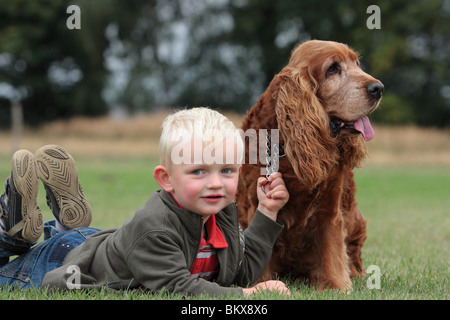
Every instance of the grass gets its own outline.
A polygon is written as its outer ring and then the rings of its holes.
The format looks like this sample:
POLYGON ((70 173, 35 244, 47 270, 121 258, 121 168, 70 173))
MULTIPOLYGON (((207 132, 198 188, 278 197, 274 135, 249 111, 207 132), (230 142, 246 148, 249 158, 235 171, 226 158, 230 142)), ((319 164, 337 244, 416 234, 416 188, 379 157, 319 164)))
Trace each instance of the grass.
MULTIPOLYGON (((253 299, 297 299, 301 300, 332 299, 434 299, 445 300, 450 298, 448 280, 450 249, 450 218, 447 211, 450 206, 450 170, 446 168, 430 168, 418 167, 398 168, 371 167, 356 171, 356 179, 358 186, 357 201, 368 222, 368 238, 363 249, 364 266, 377 265, 381 272, 381 289, 367 289, 367 279, 354 280, 354 291, 349 295, 330 290, 319 292, 305 284, 285 279, 291 290, 291 297, 265 293, 253 297, 253 299)), ((157 189, 152 177, 152 169, 156 161, 146 158, 97 160, 91 161, 86 158, 78 160, 78 166, 83 187, 93 209, 94 217, 92 225, 102 229, 118 227, 140 206, 144 204, 151 192, 157 189)), ((153 294, 142 292, 128 292, 110 293, 106 291, 95 292, 75 291, 53 295, 38 289, 31 289, 27 291, 14 290, 0 292, 0 299, 85 299, 89 300, 120 299, 181 299, 181 296, 167 293, 153 294)), ((39 203, 46 219, 52 219, 51 214, 45 203, 43 187, 39 194, 39 203)), ((3 177, 7 176, 10 162, 3 156, 0 163, 0 172, 3 177)))
POLYGON ((450 170, 446 168, 420 168, 416 167, 398 168, 382 168, 368 168, 361 172, 357 173, 356 178, 359 190, 357 197, 358 203, 368 221, 368 239, 363 250, 363 256, 366 268, 371 264, 380 266, 382 277, 381 290, 370 290, 371 297, 383 299, 449 299, 448 278, 450 250, 450 218, 448 214, 450 200, 448 196, 450 189, 450 170))
MULTIPOLYGON (((290 297, 266 292, 255 295, 248 299, 333 300, 449 300, 450 214, 450 136, 449 131, 443 131, 406 128, 375 128, 376 138, 369 145, 369 158, 364 169, 355 170, 355 178, 358 186, 357 201, 367 221, 368 238, 363 249, 364 267, 378 266, 381 274, 380 289, 369 289, 367 284, 370 276, 353 281, 353 291, 349 295, 331 290, 320 292, 301 282, 284 279, 291 291, 290 297)), ((151 174, 156 163, 157 139, 156 131, 163 117, 158 116, 157 123, 146 124, 141 118, 129 126, 112 124, 80 121, 66 125, 67 131, 59 124, 51 124, 38 130, 25 131, 21 146, 33 151, 45 143, 57 143, 63 145, 74 155, 77 162, 81 181, 94 213, 92 226, 103 229, 120 227, 126 219, 132 216, 138 207, 145 203, 152 191, 158 188, 151 174), (101 127, 101 134, 96 132, 92 127, 101 127)), ((0 290, 0 300, 149 300, 182 300, 182 296, 165 292, 154 294, 141 291, 127 291, 112 293, 105 290, 95 291, 70 291, 63 293, 52 293, 39 289, 24 290, 0 290)), ((0 181, 4 181, 10 171, 9 134, 0 132, 0 181)), ((42 187, 37 198, 46 220, 53 218, 46 204, 44 191, 42 187)), ((209 295, 189 299, 210 299, 209 295)), ((232 296, 231 299, 244 299, 239 296, 232 296)))

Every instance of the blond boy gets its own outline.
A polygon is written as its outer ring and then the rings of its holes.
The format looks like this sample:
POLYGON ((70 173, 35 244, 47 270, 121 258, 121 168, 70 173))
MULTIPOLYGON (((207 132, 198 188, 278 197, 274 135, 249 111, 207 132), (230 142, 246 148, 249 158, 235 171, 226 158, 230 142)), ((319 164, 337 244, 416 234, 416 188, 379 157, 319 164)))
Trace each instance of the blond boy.
MULTIPOLYGON (((98 288, 121 289, 144 288, 157 292, 164 289, 172 292, 184 294, 208 294, 215 296, 236 293, 249 294, 257 290, 274 290, 288 293, 286 286, 281 281, 268 281, 249 288, 261 275, 270 257, 273 245, 283 226, 276 222, 277 213, 290 197, 278 172, 270 176, 269 183, 262 177, 258 182, 258 196, 260 201, 252 223, 243 233, 239 226, 236 205, 233 201, 237 186, 244 145, 238 131, 230 121, 219 113, 206 108, 196 108, 180 111, 168 117, 163 124, 160 146, 161 163, 154 170, 154 176, 161 189, 153 193, 145 205, 137 210, 136 214, 117 229, 101 231, 81 225, 64 223, 69 217, 69 213, 62 214, 63 202, 57 201, 63 193, 60 185, 50 188, 49 182, 40 176, 48 194, 55 199, 52 209, 58 229, 46 241, 33 247, 29 238, 23 236, 30 232, 13 225, 8 218, 9 213, 20 217, 20 212, 9 209, 10 199, 4 206, 4 221, 8 222, 0 241, 0 256, 3 241, 10 240, 23 245, 24 251, 20 259, 38 266, 39 274, 31 274, 29 280, 33 285, 61 289, 98 288), (260 190, 264 184, 267 194, 260 190)), ((72 168, 67 173, 78 178, 74 183, 79 185, 78 177, 73 160, 61 147, 51 146, 44 149, 54 163, 72 168), (68 155, 67 159, 61 159, 57 152, 68 155)), ((33 200, 18 192, 5 197, 27 202, 25 207, 34 207, 33 200)), ((89 207, 82 192, 65 200, 64 205, 77 204, 80 200, 89 207)), ((90 221, 90 210, 79 211, 77 221, 90 221)), ((24 157, 15 156, 19 167, 25 163, 24 157)), ((40 211, 35 211, 35 224, 39 224, 40 211)), ((10 270, 15 260, 0 268, 10 270)), ((17 177, 14 181, 19 192, 21 182, 17 177)), ((32 159, 32 155, 27 154, 27 164, 32 159)), ((22 213, 23 218, 33 218, 22 213)))

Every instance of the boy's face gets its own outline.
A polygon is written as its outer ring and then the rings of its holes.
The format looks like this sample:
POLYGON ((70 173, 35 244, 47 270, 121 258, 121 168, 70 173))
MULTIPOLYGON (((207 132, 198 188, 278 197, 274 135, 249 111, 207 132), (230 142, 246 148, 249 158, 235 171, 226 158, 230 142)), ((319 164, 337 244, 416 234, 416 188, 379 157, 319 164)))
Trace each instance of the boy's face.
MULTIPOLYGON (((161 166, 165 171, 167 184, 161 183, 156 174, 155 177, 160 185, 164 189, 172 194, 180 205, 184 208, 188 210, 206 217, 210 215, 215 214, 231 203, 234 199, 237 188, 240 168, 240 164, 237 163, 236 156, 229 164, 227 161, 205 162, 203 156, 203 161, 199 163, 190 163, 172 164, 169 169, 161 166)), ((227 153, 233 152, 232 156, 237 154, 235 143, 225 143, 218 147, 223 154, 225 160, 227 153)))
POLYGON ((181 164, 173 166, 170 177, 173 187, 172 194, 182 207, 205 217, 218 212, 231 203, 234 199, 237 187, 239 174, 240 165, 214 164, 209 165, 197 164, 181 164))

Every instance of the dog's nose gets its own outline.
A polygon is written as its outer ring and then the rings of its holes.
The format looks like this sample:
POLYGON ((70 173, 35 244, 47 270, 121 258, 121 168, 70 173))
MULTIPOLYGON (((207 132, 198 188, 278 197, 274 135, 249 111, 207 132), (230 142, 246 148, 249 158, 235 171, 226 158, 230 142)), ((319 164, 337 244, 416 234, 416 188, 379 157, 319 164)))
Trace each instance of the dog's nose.
POLYGON ((379 99, 382 95, 384 90, 384 86, 382 83, 378 82, 372 82, 368 84, 366 88, 369 95, 376 99, 379 99))

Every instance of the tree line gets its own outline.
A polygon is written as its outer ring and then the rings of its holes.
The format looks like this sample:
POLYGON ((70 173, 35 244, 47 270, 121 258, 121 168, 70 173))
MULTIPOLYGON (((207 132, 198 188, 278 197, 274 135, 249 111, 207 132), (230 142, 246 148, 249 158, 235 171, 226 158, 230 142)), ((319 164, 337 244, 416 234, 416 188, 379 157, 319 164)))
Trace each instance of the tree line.
POLYGON ((363 69, 382 81, 387 89, 381 107, 372 116, 374 121, 390 124, 411 124, 442 127, 450 127, 450 1, 446 0, 319 1, 301 0, 81 0, 74 1, 57 0, 8 0, 0 3, 0 127, 7 127, 11 121, 11 105, 18 102, 23 106, 25 123, 32 125, 56 119, 78 116, 102 116, 115 109, 124 110, 130 113, 142 111, 150 112, 172 107, 205 105, 222 110, 231 110, 243 113, 250 108, 272 79, 287 63, 292 50, 298 43, 311 39, 332 40, 346 43, 360 53, 363 69), (374 3, 379 9, 379 28, 369 28, 368 19, 375 19, 367 9, 374 3), (72 4, 79 8, 79 13, 67 10, 72 4), (70 23, 79 22, 79 28, 70 28, 70 23))

